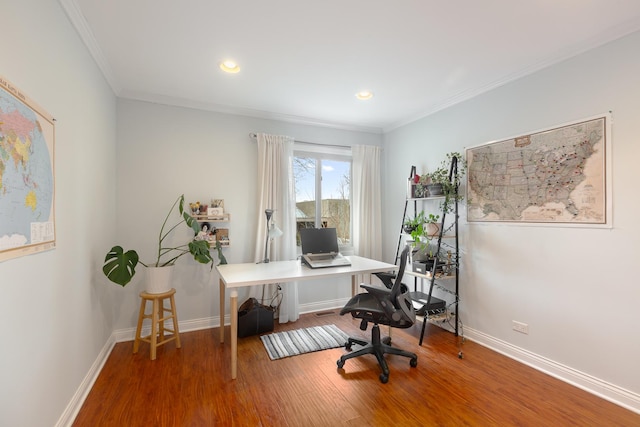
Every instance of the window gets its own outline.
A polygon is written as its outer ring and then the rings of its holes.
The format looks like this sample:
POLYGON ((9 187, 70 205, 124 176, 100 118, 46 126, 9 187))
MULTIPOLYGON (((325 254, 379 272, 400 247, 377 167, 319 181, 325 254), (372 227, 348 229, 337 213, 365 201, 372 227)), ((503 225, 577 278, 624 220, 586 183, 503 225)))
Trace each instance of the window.
MULTIPOLYGON (((294 156, 293 169, 295 184, 297 230, 314 227, 318 228, 323 227, 336 228, 339 244, 342 248, 351 245, 351 154, 334 154, 295 150, 294 156)), ((301 244, 298 235, 297 244, 301 244)))

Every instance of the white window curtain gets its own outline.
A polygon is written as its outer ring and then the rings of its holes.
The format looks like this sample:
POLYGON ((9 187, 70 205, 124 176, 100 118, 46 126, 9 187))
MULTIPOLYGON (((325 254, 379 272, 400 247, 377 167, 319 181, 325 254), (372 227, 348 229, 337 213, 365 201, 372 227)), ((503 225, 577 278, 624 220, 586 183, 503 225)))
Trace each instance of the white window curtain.
POLYGON ((356 255, 378 260, 382 259, 381 193, 380 166, 381 147, 366 145, 357 145, 352 147, 352 182, 353 222, 353 239, 354 251, 356 255))
MULTIPOLYGON (((270 242, 269 259, 272 261, 296 259, 296 238, 295 197, 293 175, 293 149, 294 139, 290 137, 257 133, 258 155, 258 207, 259 217, 255 249, 255 261, 259 262, 264 259, 265 242, 267 230, 265 209, 274 209, 272 220, 283 232, 282 236, 275 238, 270 242)), ((278 317, 280 323, 298 320, 299 316, 298 297, 298 284, 294 282, 280 284, 283 294, 278 317)), ((269 299, 264 302, 269 304, 271 295, 275 295, 277 285, 269 285, 263 294, 269 299)))

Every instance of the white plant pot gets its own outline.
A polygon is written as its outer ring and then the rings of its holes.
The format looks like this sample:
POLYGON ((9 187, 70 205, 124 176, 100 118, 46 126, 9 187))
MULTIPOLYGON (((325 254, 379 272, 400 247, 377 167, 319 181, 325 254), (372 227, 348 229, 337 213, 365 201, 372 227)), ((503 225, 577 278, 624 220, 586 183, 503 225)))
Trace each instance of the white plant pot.
POLYGON ((172 281, 174 269, 175 266, 171 265, 172 266, 158 267, 146 267, 146 282, 145 284, 147 293, 157 294, 169 291, 172 287, 172 281))
POLYGON ((438 235, 439 235, 441 227, 442 227, 442 223, 427 223, 425 228, 426 234, 430 237, 434 237, 438 235))

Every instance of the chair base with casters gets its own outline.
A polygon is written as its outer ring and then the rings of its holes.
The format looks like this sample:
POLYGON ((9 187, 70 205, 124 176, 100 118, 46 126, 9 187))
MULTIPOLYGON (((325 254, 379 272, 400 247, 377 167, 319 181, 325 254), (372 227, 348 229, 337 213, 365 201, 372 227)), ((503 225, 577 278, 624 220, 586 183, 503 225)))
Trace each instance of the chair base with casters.
MULTIPOLYGON (((350 337, 345 344, 345 348, 351 352, 353 343, 363 346, 363 347, 348 354, 341 356, 337 363, 338 368, 343 368, 346 360, 368 354, 374 354, 382 370, 379 378, 382 383, 387 383, 390 372, 384 354, 390 354, 402 356, 410 358, 410 367, 416 367, 418 363, 418 359, 417 354, 393 347, 385 342, 380 336, 380 327, 376 323, 372 328, 372 337, 371 342, 364 341, 359 339, 350 337)), ((387 339, 390 343, 390 339, 387 336, 387 339)))

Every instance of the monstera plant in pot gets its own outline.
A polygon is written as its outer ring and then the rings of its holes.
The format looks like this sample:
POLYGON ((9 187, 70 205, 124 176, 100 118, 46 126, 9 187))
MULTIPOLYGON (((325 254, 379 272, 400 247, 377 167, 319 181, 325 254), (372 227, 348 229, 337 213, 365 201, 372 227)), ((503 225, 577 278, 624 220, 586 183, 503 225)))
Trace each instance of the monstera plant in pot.
POLYGON ((134 250, 125 251, 121 246, 114 246, 107 254, 104 261, 103 271, 107 278, 117 284, 124 286, 129 283, 135 274, 138 263, 146 267, 146 291, 152 293, 160 293, 168 291, 171 287, 171 280, 175 263, 182 256, 191 254, 195 260, 203 264, 213 263, 213 259, 210 253, 210 245, 208 241, 194 239, 200 230, 200 224, 189 213, 184 211, 184 195, 180 195, 172 205, 161 227, 158 237, 157 251, 155 261, 147 263, 140 261, 138 253, 134 250), (183 224, 193 231, 193 235, 189 241, 179 246, 169 246, 166 242, 171 233, 183 224), (175 224, 170 225, 172 214, 176 208, 180 218, 175 224))

